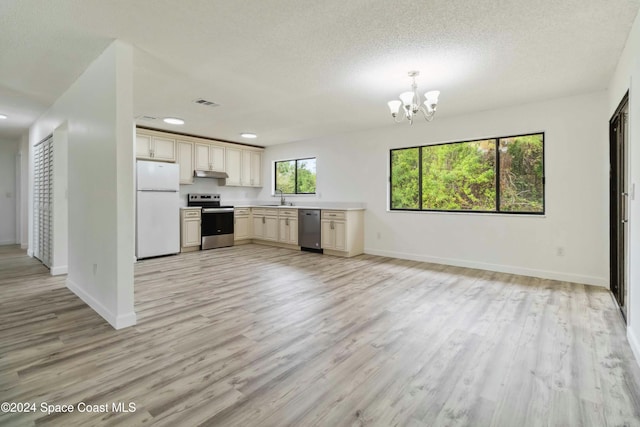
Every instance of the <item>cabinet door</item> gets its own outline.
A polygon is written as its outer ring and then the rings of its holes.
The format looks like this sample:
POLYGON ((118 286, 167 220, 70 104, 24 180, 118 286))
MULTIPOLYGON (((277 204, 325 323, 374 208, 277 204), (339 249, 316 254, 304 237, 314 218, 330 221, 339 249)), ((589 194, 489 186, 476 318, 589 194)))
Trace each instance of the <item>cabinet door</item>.
POLYGON ((288 241, 287 243, 298 245, 298 220, 296 219, 289 218, 289 232, 288 241))
POLYGON ((242 157, 241 164, 241 177, 240 181, 242 186, 251 186, 251 151, 242 150, 241 157, 242 157))
POLYGON ((195 143, 195 170, 210 170, 210 146, 207 144, 201 144, 195 143))
POLYGON ((347 251, 346 236, 346 223, 341 221, 334 221, 334 247, 336 250, 343 251, 347 251))
POLYGON ((335 221, 332 220, 321 220, 321 240, 323 249, 334 249, 335 234, 332 223, 335 221))
POLYGON ((287 218, 279 218, 278 237, 278 241, 281 242, 286 243, 288 242, 288 238, 289 232, 288 234, 287 218))
POLYGON ((252 151, 250 155, 251 160, 250 163, 250 186, 262 187, 262 152, 254 152, 252 151))
POLYGON ((136 158, 149 159, 151 158, 151 137, 146 135, 136 135, 136 158))
POLYGON ((264 239, 267 240, 277 241, 278 237, 278 217, 265 217, 264 239))
POLYGON ((263 216, 254 216, 253 219, 253 238, 258 239, 264 239, 265 222, 265 217, 263 216))
POLYGON ((241 150, 232 148, 226 148, 225 152, 226 164, 226 172, 229 176, 226 180, 226 185, 233 186, 241 186, 241 150))
POLYGON ((225 148, 221 146, 210 145, 210 156, 211 170, 216 171, 225 172, 225 148))
POLYGON ((153 138, 152 157, 157 160, 176 161, 176 141, 172 139, 154 136, 153 138))
POLYGON ((196 246, 200 245, 200 219, 184 219, 183 222, 182 245, 183 247, 196 246))
POLYGON ((193 163, 193 143, 182 141, 177 141, 177 161, 179 165, 180 175, 180 184, 193 184, 193 174, 194 170, 193 163))
POLYGON ((249 238, 249 217, 235 217, 234 240, 241 240, 249 238))

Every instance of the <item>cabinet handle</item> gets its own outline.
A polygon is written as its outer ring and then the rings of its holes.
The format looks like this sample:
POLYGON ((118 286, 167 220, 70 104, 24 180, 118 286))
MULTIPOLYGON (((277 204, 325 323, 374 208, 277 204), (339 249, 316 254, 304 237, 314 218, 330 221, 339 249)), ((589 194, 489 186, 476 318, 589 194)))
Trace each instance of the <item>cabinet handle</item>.
POLYGON ((286 218, 286 226, 289 226, 289 218, 286 218))
POLYGON ((265 224, 265 218, 263 215, 262 219, 262 223, 265 224))
POLYGON ((330 229, 333 230, 334 228, 334 221, 331 221, 330 224, 330 229))

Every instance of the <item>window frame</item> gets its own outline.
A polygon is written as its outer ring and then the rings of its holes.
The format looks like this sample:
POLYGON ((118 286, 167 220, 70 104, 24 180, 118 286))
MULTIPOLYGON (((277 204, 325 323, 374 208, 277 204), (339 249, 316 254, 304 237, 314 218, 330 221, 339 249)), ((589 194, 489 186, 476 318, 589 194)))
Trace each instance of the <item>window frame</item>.
POLYGON ((546 138, 545 131, 503 136, 478 138, 470 140, 462 140, 439 143, 396 148, 389 149, 389 167, 388 184, 389 188, 388 211, 452 213, 487 214, 516 215, 531 215, 542 216, 546 215, 546 157, 545 142, 546 138), (422 152, 424 147, 430 147, 454 144, 469 143, 488 140, 494 140, 496 156, 495 159, 495 186, 496 190, 495 205, 495 210, 463 210, 427 209, 422 206, 423 202, 422 193, 423 189, 422 182, 423 176, 422 172, 423 162, 423 157, 422 152), (501 195, 500 180, 500 140, 505 139, 530 136, 535 135, 542 135, 542 211, 538 212, 524 211, 506 211, 500 210, 501 195), (393 152, 418 148, 418 208, 395 208, 392 206, 393 200, 393 152))
POLYGON ((285 160, 274 160, 274 177, 273 181, 274 189, 274 195, 278 191, 277 180, 278 172, 277 163, 294 162, 294 193, 282 193, 285 195, 315 195, 317 192, 317 169, 316 172, 316 182, 315 191, 311 193, 301 192, 298 191, 298 162, 308 160, 316 160, 316 168, 317 166, 317 157, 306 157, 304 158, 300 158, 285 160))

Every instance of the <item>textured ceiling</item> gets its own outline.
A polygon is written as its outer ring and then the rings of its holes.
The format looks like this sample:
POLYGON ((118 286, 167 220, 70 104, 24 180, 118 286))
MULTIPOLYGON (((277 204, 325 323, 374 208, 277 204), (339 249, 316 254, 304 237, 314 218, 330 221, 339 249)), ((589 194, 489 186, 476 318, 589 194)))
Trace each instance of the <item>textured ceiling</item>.
POLYGON ((640 5, 640 0, 469 0, 394 2, 383 0, 234 0, 1 0, 0 5, 0 111, 11 118, 0 123, 0 138, 15 138, 52 104, 114 38, 134 45, 134 115, 185 118, 186 126, 174 127, 158 121, 138 120, 140 125, 236 141, 244 130, 260 135, 255 144, 270 145, 368 128, 394 126, 385 103, 410 87, 407 70, 420 69, 419 90, 439 89, 441 93, 438 116, 454 115, 604 89, 614 69, 640 5), (222 104, 214 109, 192 103, 199 97, 222 104))

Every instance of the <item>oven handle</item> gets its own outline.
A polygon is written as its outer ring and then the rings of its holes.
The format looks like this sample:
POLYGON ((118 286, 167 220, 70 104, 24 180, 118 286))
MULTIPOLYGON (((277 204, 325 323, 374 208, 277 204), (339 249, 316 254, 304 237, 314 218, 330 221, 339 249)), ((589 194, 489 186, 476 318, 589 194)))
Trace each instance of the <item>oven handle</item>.
POLYGON ((234 212, 234 208, 204 208, 203 210, 202 208, 202 213, 211 213, 230 212, 234 212))

